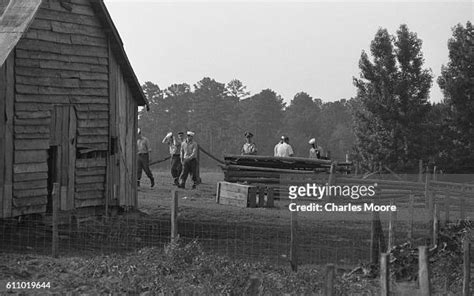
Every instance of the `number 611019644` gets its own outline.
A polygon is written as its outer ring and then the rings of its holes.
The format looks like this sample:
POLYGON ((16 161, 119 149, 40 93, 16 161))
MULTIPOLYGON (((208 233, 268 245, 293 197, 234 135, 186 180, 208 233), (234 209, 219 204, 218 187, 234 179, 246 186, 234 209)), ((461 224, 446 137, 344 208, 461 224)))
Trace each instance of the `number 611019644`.
POLYGON ((14 281, 12 282, 6 282, 5 287, 8 290, 28 289, 38 289, 51 288, 51 286, 50 282, 46 282, 24 281, 19 282, 21 281, 16 282, 14 281))

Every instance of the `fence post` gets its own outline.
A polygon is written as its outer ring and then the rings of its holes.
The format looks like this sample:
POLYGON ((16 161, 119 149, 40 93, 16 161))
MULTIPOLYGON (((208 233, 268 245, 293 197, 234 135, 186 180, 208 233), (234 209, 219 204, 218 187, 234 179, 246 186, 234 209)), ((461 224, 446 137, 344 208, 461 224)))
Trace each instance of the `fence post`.
POLYGON ((419 169, 418 182, 423 182, 423 160, 420 159, 419 162, 419 169))
POLYGON ((431 295, 431 291, 429 273, 428 249, 426 246, 425 246, 420 246, 419 248, 418 246, 419 252, 419 277, 420 295, 423 296, 429 296, 431 295))
POLYGON ((176 190, 172 190, 171 205, 171 241, 174 241, 178 236, 178 191, 176 190))
POLYGON ((335 180, 335 165, 336 167, 335 163, 331 163, 330 170, 329 180, 328 181, 328 185, 333 185, 335 180))
POLYGON ((218 204, 220 200, 221 183, 222 182, 219 182, 217 183, 216 196, 216 203, 218 204))
POLYGON ((334 294, 334 287, 335 269, 335 265, 333 264, 327 264, 326 267, 326 272, 325 291, 325 296, 333 296, 334 294))
POLYGON ((433 213, 435 201, 435 193, 431 191, 429 191, 428 194, 429 201, 428 206, 428 210, 429 208, 430 213, 433 213))
MULTIPOLYGON (((394 245, 395 240, 394 223, 394 214, 391 210, 389 213, 389 220, 388 239, 388 245, 387 252, 389 253, 391 249, 394 245)), ((393 204, 393 200, 390 201, 390 206, 394 205, 393 204)))
POLYGON ((414 210, 414 195, 412 194, 410 194, 409 199, 409 217, 408 234, 408 238, 411 244, 413 244, 413 236, 414 210))
POLYGON ((464 220, 466 216, 465 211, 465 198, 463 197, 461 197, 460 202, 460 219, 463 220, 464 220))
POLYGON ((428 171, 427 171, 425 179, 425 189, 424 193, 425 201, 425 209, 429 204, 429 175, 428 171))
POLYGON ((449 196, 446 196, 445 211, 445 225, 447 226, 449 224, 450 216, 450 207, 449 196))
POLYGON ((377 225, 378 216, 377 212, 373 211, 372 214, 371 234, 370 249, 370 253, 371 263, 373 264, 377 264, 379 256, 380 248, 378 234, 378 229, 376 223, 377 225))
POLYGON ((249 284, 245 292, 245 295, 254 296, 260 295, 259 294, 259 288, 261 285, 261 279, 256 275, 251 275, 250 278, 249 284))
POLYGON ((471 295, 470 292, 470 268, 471 264, 470 259, 470 242, 468 238, 465 238, 463 242, 463 270, 464 268, 463 277, 463 283, 462 294, 463 296, 467 296, 471 295))
POLYGON ((59 257, 58 256, 58 214, 60 202, 59 197, 60 199, 60 192, 59 194, 60 184, 58 183, 54 183, 53 185, 52 198, 52 256, 55 258, 59 257))
POLYGON ((433 226, 432 241, 432 245, 435 246, 437 245, 438 239, 439 218, 439 208, 438 204, 436 204, 434 205, 433 216, 433 226))
POLYGON ((298 261, 297 246, 298 248, 297 233, 298 229, 297 222, 297 212, 292 210, 291 215, 291 235, 290 256, 290 262, 292 270, 292 271, 297 272, 298 261))
POLYGON ((387 253, 382 253, 380 257, 380 276, 381 292, 381 296, 389 296, 390 294, 390 286, 389 281, 390 283, 389 269, 389 265, 388 267, 389 261, 389 254, 387 253))

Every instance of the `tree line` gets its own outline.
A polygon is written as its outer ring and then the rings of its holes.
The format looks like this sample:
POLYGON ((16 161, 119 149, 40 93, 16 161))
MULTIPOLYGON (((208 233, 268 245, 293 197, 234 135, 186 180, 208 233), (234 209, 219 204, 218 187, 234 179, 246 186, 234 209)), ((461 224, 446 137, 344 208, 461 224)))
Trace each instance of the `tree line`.
MULTIPOLYGON (((239 154, 244 141, 244 133, 248 131, 253 132, 259 155, 273 155, 273 148, 282 135, 288 135, 296 156, 307 157, 309 149, 308 140, 314 136, 320 145, 330 152, 333 158, 344 159, 346 154, 351 152, 354 141, 352 130, 352 120, 348 102, 345 98, 335 102, 323 103, 321 99, 316 99, 304 92, 299 92, 287 106, 282 97, 269 88, 251 96, 240 80, 236 79, 224 84, 206 76, 195 84, 193 91, 188 84, 174 84, 163 90, 151 82, 147 82, 142 86, 150 104, 150 111, 141 111, 139 115, 139 125, 152 144, 153 159, 158 159, 166 156, 168 148, 160 142, 168 130, 173 132, 191 130, 196 132, 195 140, 206 150, 222 160, 224 154, 239 154)), ((216 165, 213 161, 203 157, 202 161, 204 165, 216 165)))
MULTIPOLYGON (((436 80, 442 90, 444 98, 438 103, 430 103, 429 92, 435 78, 430 69, 425 69, 421 39, 405 25, 401 25, 395 34, 391 35, 386 29, 380 28, 370 44, 370 53, 362 52, 359 62, 360 76, 352 79, 357 92, 355 97, 326 103, 320 98, 314 98, 304 91, 297 93, 288 104, 273 89, 265 89, 255 94, 250 94, 243 83, 237 79, 224 83, 206 76, 191 87, 187 83, 175 84, 163 89, 151 82, 147 82, 142 86, 152 108, 148 111, 139 111, 139 125, 152 144, 152 160, 166 157, 168 149, 160 141, 168 131, 180 131, 193 130, 196 134, 196 141, 205 149, 217 157, 222 158, 224 154, 238 154, 244 141, 244 131, 253 132, 259 155, 272 155, 274 146, 283 134, 289 136, 296 156, 307 157, 309 148, 308 141, 314 137, 319 145, 335 160, 344 160, 347 153, 364 171, 373 171, 377 167, 383 165, 400 172, 416 172, 420 159, 447 172, 474 172, 474 101, 472 97, 474 84, 474 57, 472 24, 468 21, 465 26, 459 24, 453 28, 453 36, 448 40, 449 62, 442 67, 441 75, 436 80)), ((202 163, 206 166, 216 165, 212 160, 202 157, 202 163)))

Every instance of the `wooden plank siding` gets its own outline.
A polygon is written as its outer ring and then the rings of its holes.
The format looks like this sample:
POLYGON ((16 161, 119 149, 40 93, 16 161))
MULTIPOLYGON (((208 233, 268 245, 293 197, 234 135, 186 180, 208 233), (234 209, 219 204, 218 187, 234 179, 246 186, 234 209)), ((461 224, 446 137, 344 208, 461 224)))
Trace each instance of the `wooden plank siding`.
MULTIPOLYGON (((111 61, 111 71, 114 71, 111 75, 111 85, 114 85, 114 93, 115 99, 112 97, 111 110, 111 119, 115 123, 110 126, 116 129, 110 133, 116 135, 117 139, 117 151, 111 158, 111 162, 115 162, 115 167, 111 167, 113 171, 112 184, 118 184, 117 190, 120 194, 117 196, 119 205, 137 207, 137 195, 136 191, 137 187, 136 152, 137 109, 137 103, 133 99, 131 91, 126 82, 120 67, 112 56, 111 61)), ((108 190, 115 190, 110 185, 108 190)))
POLYGON ((6 126, 5 121, 5 105, 6 97, 7 79, 6 64, 0 67, 0 218, 8 216, 4 212, 4 203, 6 202, 4 198, 4 192, 5 178, 4 180, 5 172, 5 142, 6 144, 5 137, 5 130, 6 126))
POLYGON ((4 64, 0 64, 0 218, 36 213, 44 213, 51 209, 52 182, 60 183, 60 210, 72 210, 76 208, 109 205, 137 207, 136 131, 138 124, 138 104, 143 105, 146 101, 125 53, 119 36, 103 3, 90 0, 43 0, 35 5, 35 11, 28 20, 27 30, 11 44, 13 49, 4 64))
POLYGON ((17 213, 26 213, 34 211, 45 212, 48 194, 48 150, 51 145, 58 145, 58 167, 60 174, 57 181, 61 183, 61 209, 66 210, 76 207, 104 204, 105 168, 105 155, 108 149, 109 119, 109 52, 107 35, 94 11, 87 0, 70 2, 72 10, 68 11, 56 0, 43 1, 28 30, 16 45, 15 52, 15 84, 14 158, 14 167, 13 204, 17 213), (59 116, 53 118, 54 105, 62 105, 59 116), (92 160, 90 153, 95 153, 92 160))
POLYGON ((3 103, 4 103, 4 136, 3 167, 4 171, 3 176, 4 181, 3 186, 3 217, 10 217, 14 215, 13 206, 13 170, 14 166, 13 162, 14 154, 14 121, 12 115, 14 111, 14 60, 15 58, 13 53, 11 53, 4 64, 4 79, 5 83, 3 103))

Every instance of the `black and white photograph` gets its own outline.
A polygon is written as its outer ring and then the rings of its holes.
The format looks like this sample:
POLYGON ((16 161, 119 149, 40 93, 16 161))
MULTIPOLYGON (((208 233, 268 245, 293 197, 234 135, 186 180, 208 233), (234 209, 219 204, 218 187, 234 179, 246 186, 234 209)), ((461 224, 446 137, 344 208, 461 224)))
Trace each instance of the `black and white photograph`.
POLYGON ((470 0, 341 0, 0 0, 0 295, 293 295, 474 296, 474 2, 470 0))

